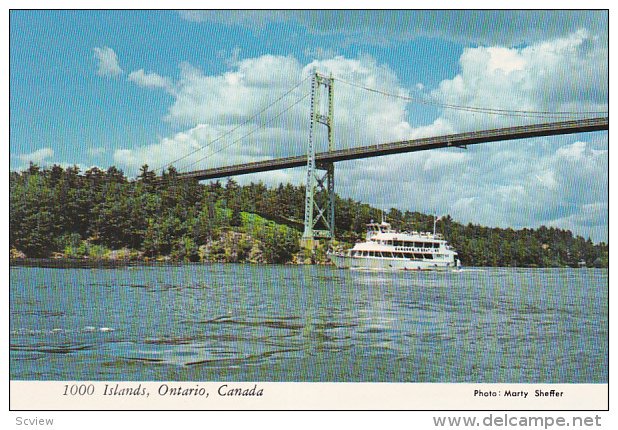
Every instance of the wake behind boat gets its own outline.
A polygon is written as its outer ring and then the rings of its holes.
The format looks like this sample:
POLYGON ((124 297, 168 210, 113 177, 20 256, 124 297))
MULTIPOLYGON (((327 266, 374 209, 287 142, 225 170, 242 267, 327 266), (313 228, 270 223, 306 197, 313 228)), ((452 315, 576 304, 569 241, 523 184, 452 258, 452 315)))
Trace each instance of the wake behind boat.
POLYGON ((441 235, 435 233, 435 220, 434 224, 434 233, 400 232, 392 229, 390 223, 383 222, 367 224, 367 234, 365 242, 357 243, 352 249, 342 252, 334 252, 329 254, 330 258, 337 267, 342 268, 376 269, 381 270, 436 270, 459 269, 461 265, 460 261, 457 257, 457 252, 450 247, 441 235))

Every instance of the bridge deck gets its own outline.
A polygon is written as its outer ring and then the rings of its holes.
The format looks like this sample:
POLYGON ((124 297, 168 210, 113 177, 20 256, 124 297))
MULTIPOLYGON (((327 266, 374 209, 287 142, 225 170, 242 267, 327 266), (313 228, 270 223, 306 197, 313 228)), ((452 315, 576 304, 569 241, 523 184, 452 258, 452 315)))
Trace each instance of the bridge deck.
MULTIPOLYGON (((609 126, 608 117, 596 118, 529 125, 487 130, 393 142, 362 147, 324 152, 316 154, 316 163, 328 163, 400 153, 450 147, 465 146, 475 144, 536 137, 608 130, 609 126)), ((304 166, 308 162, 305 155, 214 168, 183 173, 179 173, 178 178, 193 178, 201 180, 211 179, 304 166)))

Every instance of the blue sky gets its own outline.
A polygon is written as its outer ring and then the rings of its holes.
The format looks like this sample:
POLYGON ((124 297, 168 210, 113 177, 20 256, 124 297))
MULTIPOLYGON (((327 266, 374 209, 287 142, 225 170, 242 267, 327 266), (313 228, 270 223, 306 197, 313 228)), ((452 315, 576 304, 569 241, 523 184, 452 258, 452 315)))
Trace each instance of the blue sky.
MULTIPOLYGON (((607 110, 608 31, 607 12, 472 11, 185 11, 10 11, 10 166, 22 170, 31 160, 41 165, 77 165, 81 168, 117 166, 133 177, 143 163, 158 168, 187 155, 176 167, 196 168, 303 153, 307 137, 309 98, 290 106, 308 93, 307 77, 313 68, 345 81, 420 100, 436 102, 437 106, 381 96, 335 82, 335 134, 337 147, 387 142, 393 140, 542 121, 538 118, 473 114, 439 107, 445 104, 513 110, 598 112, 607 110), (257 112, 301 81, 305 82, 271 110, 254 118, 257 112), (291 107, 282 116, 268 122, 285 107, 291 107)), ((608 239, 608 134, 603 132, 470 147, 466 150, 442 150, 341 163, 336 166, 336 189, 339 194, 382 206, 450 214, 458 221, 517 228, 553 225, 599 241, 608 239)), ((242 182, 253 181, 303 183, 302 168, 237 178, 242 182)))

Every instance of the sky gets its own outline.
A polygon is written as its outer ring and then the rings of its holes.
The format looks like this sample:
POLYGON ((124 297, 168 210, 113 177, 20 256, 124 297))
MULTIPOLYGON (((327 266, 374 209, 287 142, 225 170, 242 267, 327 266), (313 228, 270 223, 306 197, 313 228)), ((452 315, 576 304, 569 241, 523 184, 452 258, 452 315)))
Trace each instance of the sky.
MULTIPOLYGON (((182 171, 305 153, 309 134, 310 76, 315 71, 334 78, 334 142, 337 149, 421 137, 572 118, 572 112, 582 116, 608 116, 608 16, 606 11, 89 11, 38 11, 14 10, 10 12, 9 41, 10 169, 21 170, 33 162, 43 166, 118 167, 129 177, 135 177, 144 163, 159 172, 171 163, 182 171), (507 115, 496 115, 451 108, 453 106, 495 109, 507 115)), ((339 195, 382 207, 449 215, 459 222, 511 228, 535 228, 543 225, 565 228, 596 242, 608 240, 608 133, 596 132, 419 152, 336 163, 335 188, 339 195)), ((239 183, 255 182, 304 184, 305 170, 298 168, 237 177, 239 183)), ((318 151, 326 149, 324 131, 319 127, 315 134, 318 151)))

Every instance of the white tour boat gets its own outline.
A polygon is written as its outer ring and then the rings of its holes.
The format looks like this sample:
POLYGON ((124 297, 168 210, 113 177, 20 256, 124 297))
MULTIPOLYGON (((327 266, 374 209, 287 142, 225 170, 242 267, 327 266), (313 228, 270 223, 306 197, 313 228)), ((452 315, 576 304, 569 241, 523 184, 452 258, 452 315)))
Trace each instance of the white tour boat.
POLYGON ((377 223, 371 223, 367 225, 367 234, 365 242, 355 244, 353 248, 343 252, 330 253, 330 258, 337 267, 342 268, 374 269, 381 270, 438 270, 459 269, 461 265, 460 261, 457 257, 457 252, 450 247, 441 235, 435 233, 436 218, 434 222, 434 233, 404 232, 399 232, 392 229, 390 224, 385 222, 377 223))

